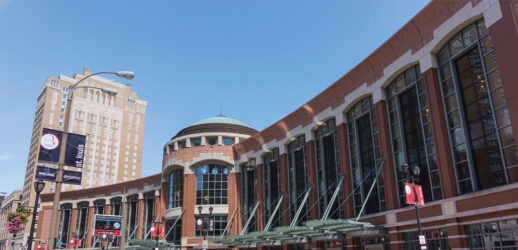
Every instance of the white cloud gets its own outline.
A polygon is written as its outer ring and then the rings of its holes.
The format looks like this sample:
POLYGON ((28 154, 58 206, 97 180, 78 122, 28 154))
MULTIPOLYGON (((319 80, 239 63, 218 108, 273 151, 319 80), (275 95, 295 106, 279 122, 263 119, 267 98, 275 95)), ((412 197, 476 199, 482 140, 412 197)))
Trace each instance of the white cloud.
POLYGON ((9 160, 13 158, 11 154, 9 153, 0 153, 0 161, 2 161, 9 160))

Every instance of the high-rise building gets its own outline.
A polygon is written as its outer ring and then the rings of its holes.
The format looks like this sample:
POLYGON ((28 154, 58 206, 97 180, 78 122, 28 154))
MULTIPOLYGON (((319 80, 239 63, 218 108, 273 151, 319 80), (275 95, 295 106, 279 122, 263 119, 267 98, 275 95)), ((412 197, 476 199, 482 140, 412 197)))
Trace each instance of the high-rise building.
MULTIPOLYGON (((86 135, 86 145, 83 168, 65 167, 65 170, 82 171, 82 181, 81 185, 62 184, 61 191, 77 190, 141 178, 141 164, 145 118, 147 102, 139 99, 130 84, 125 84, 97 75, 91 76, 74 89, 72 94, 68 89, 74 84, 91 74, 89 67, 85 67, 82 74, 76 74, 72 77, 61 75, 57 77, 49 77, 42 86, 38 95, 30 148, 24 184, 22 192, 22 203, 29 206, 34 203, 35 193, 33 185, 37 166, 43 166, 44 164, 38 161, 41 134, 44 128, 62 131, 64 126, 65 117, 65 110, 68 95, 73 94, 69 119, 68 132, 77 134, 86 135), (116 90, 117 95, 111 96, 101 90, 116 90)), ((55 183, 47 183, 43 193, 55 192, 55 183)), ((45 164, 46 167, 58 167, 52 164, 45 164)))

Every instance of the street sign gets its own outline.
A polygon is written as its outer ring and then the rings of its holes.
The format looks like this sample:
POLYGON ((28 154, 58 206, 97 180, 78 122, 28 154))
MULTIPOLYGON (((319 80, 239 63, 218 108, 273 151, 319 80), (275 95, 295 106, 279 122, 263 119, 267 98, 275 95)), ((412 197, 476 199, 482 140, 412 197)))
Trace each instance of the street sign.
POLYGON ((202 248, 205 249, 209 248, 208 247, 208 240, 203 240, 202 244, 202 248))

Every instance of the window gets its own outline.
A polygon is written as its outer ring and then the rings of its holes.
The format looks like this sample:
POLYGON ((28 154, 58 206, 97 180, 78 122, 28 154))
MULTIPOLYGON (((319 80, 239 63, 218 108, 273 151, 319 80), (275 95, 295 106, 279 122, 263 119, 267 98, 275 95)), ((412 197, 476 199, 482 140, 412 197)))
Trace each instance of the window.
POLYGON ((183 203, 183 169, 177 169, 172 172, 169 177, 169 203, 168 208, 182 207, 183 203))
POLYGON ((167 239, 165 240, 169 243, 173 243, 176 245, 181 245, 182 227, 182 221, 180 218, 175 225, 174 222, 176 221, 174 220, 168 220, 166 226, 166 232, 170 232, 171 233, 167 234, 167 239))
POLYGON ((210 145, 217 145, 218 139, 217 137, 207 137, 207 144, 210 145))
POLYGON ((143 228, 146 229, 146 230, 147 239, 151 239, 151 238, 150 234, 147 234, 149 231, 154 222, 153 219, 154 214, 155 214, 154 210, 155 202, 154 203, 155 195, 155 191, 151 191, 144 194, 144 201, 143 199, 144 207, 143 211, 144 209, 143 228))
POLYGON ((493 43, 490 35, 484 24, 484 20, 480 20, 460 32, 439 52, 439 75, 447 122, 459 193, 463 194, 518 181, 518 155, 509 116, 499 71, 498 64, 493 48, 493 43))
POLYGON ((98 200, 94 201, 94 214, 104 214, 105 208, 105 202, 106 204, 105 200, 98 200))
POLYGON ((232 138, 224 138, 223 140, 223 144, 228 146, 233 145, 234 141, 234 139, 232 138))
POLYGON ((227 191, 228 193, 228 180, 229 168, 225 166, 214 164, 206 164, 200 166, 196 168, 196 175, 197 179, 196 186, 196 205, 215 204, 227 204, 228 202, 227 191))
MULTIPOLYGON (((448 233, 446 229, 437 229, 433 230, 423 230, 422 233, 426 237, 426 241, 427 249, 450 249, 448 245, 448 233)), ((420 244, 417 230, 413 232, 409 232, 405 234, 406 249, 420 249, 420 244)), ((474 248, 469 248, 472 249, 474 248)))
POLYGON ((354 194, 353 197, 355 212, 357 216, 364 202, 367 202, 364 211, 367 214, 385 211, 386 201, 385 202, 383 177, 380 173, 375 186, 367 200, 367 195, 375 180, 376 173, 381 163, 377 132, 376 115, 375 111, 373 110, 372 97, 367 97, 355 104, 347 113, 347 126, 348 130, 350 163, 354 194))
POLYGON ((289 211, 290 221, 292 221, 298 209, 302 206, 304 207, 299 216, 297 225, 302 225, 302 222, 308 221, 308 212, 309 208, 308 201, 304 204, 301 204, 308 188, 306 156, 305 139, 304 135, 293 138, 287 145, 288 152, 287 156, 288 164, 288 175, 289 211))
POLYGON ((127 221, 127 229, 126 233, 128 234, 128 239, 135 239, 137 235, 131 233, 135 231, 135 230, 138 226, 137 219, 139 218, 137 217, 138 211, 138 194, 136 194, 127 197, 127 202, 128 204, 127 209, 127 213, 128 217, 126 217, 127 221))
POLYGON ((442 198, 436 158, 427 98, 424 88, 424 81, 422 77, 419 65, 417 65, 408 69, 397 77, 394 81, 389 84, 387 88, 387 95, 389 120, 390 124, 390 131, 397 183, 396 187, 399 195, 399 202, 401 207, 406 206, 405 195, 403 191, 404 183, 409 175, 401 170, 401 166, 406 163, 411 167, 419 166, 421 171, 420 175, 416 183, 422 185, 424 197, 426 201, 437 200, 442 198))
POLYGON ((191 145, 194 146, 201 146, 201 138, 192 138, 191 141, 191 145))
MULTIPOLYGON (((264 168, 263 174, 264 186, 264 223, 266 224, 272 215, 279 198, 281 194, 280 189, 279 153, 279 149, 275 148, 268 153, 263 156, 264 168)), ((280 226, 280 210, 278 210, 272 222, 271 227, 280 226)))
MULTIPOLYGON (((208 230, 204 231, 202 230, 198 230, 198 227, 196 227, 195 232, 195 236, 199 237, 204 235, 209 236, 221 236, 225 229, 227 225, 227 215, 213 215, 209 217, 212 218, 214 222, 213 225, 213 230, 208 230)), ((195 221, 199 218, 196 214, 195 221)))
MULTIPOLYGON (((243 214, 243 226, 252 215, 252 210, 256 202, 256 190, 257 184, 256 167, 249 164, 245 164, 241 166, 241 199, 242 205, 241 203, 243 214)), ((256 216, 254 216, 250 223, 250 225, 247 232, 251 232, 256 231, 256 216)))
POLYGON ((78 212, 76 224, 77 225, 75 230, 78 234, 78 238, 83 238, 86 234, 88 230, 87 224, 88 220, 89 208, 89 202, 85 201, 86 202, 81 202, 77 204, 77 208, 78 212))
MULTIPOLYGON (((332 196, 337 186, 337 184, 341 174, 340 170, 339 153, 339 146, 335 123, 335 119, 330 119, 315 129, 315 141, 316 159, 318 188, 319 218, 323 215, 328 205, 331 201, 332 196)), ((343 190, 341 190, 337 198, 333 203, 329 217, 335 219, 342 218, 343 214, 342 203, 342 197, 343 190)))
POLYGON ((467 232, 470 244, 470 249, 516 249, 518 245, 518 220, 514 219, 515 220, 508 220, 486 223, 471 225, 467 226, 467 232))
POLYGON ((60 221, 58 238, 60 242, 64 242, 64 243, 68 242, 69 237, 70 233, 70 227, 72 211, 72 204, 68 203, 66 204, 61 205, 60 221))

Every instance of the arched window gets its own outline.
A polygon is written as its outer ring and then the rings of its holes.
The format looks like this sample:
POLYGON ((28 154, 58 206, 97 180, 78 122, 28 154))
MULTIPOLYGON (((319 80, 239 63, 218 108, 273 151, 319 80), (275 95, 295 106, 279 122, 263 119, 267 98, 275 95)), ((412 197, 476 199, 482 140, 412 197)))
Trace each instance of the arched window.
POLYGON ((365 201, 367 202, 364 210, 366 214, 379 212, 386 210, 386 202, 384 192, 383 176, 380 174, 376 183, 375 187, 366 201, 366 197, 375 180, 376 173, 381 163, 378 140, 376 114, 373 108, 372 97, 367 97, 355 104, 347 113, 347 123, 349 143, 349 152, 351 164, 352 185, 354 192, 354 204, 356 216, 360 211, 362 206, 365 201))
POLYGON ((288 175, 288 188, 290 209, 289 211, 290 221, 294 218, 295 214, 301 205, 304 207, 300 215, 299 216, 297 226, 308 220, 308 212, 309 206, 307 200, 305 204, 302 203, 305 194, 309 186, 307 178, 308 175, 307 168, 305 139, 304 135, 293 138, 287 145, 288 175))
POLYGON ((227 194, 228 192, 228 180, 229 168, 225 166, 214 164, 207 164, 196 167, 196 171, 197 180, 196 185, 196 205, 215 204, 227 204, 228 200, 227 194))
POLYGON ((449 133, 452 152, 459 192, 462 194, 506 184, 518 180, 518 156, 514 139, 505 97, 491 37, 484 24, 484 20, 480 20, 461 31, 440 50, 438 57, 441 88, 449 133))
MULTIPOLYGON (((278 148, 274 148, 268 153, 263 156, 264 168, 263 174, 264 186, 264 223, 266 224, 272 215, 277 204, 279 198, 281 194, 280 189, 279 150, 278 148)), ((272 222, 272 227, 280 226, 280 210, 278 210, 272 222)))
MULTIPOLYGON (((327 120, 324 124, 317 127, 315 131, 315 141, 316 159, 317 173, 319 201, 319 218, 323 215, 329 203, 336 188, 341 175, 340 167, 339 146, 335 122, 335 118, 327 120)), ((329 217, 334 219, 343 218, 342 199, 343 190, 340 190, 339 195, 333 203, 329 217)))
POLYGON ((397 179, 397 190, 399 194, 399 198, 400 206, 404 206, 406 202, 403 183, 407 180, 407 173, 403 172, 400 168, 403 164, 407 163, 410 167, 419 166, 421 173, 415 183, 422 185, 424 197, 426 201, 441 199, 441 190, 431 125, 427 96, 424 87, 424 81, 422 77, 419 65, 417 65, 408 69, 397 77, 394 81, 389 84, 387 88, 387 94, 388 108, 394 163, 397 179))
POLYGON ((172 172, 169 176, 169 197, 168 208, 182 207, 183 205, 183 169, 177 169, 172 172))

